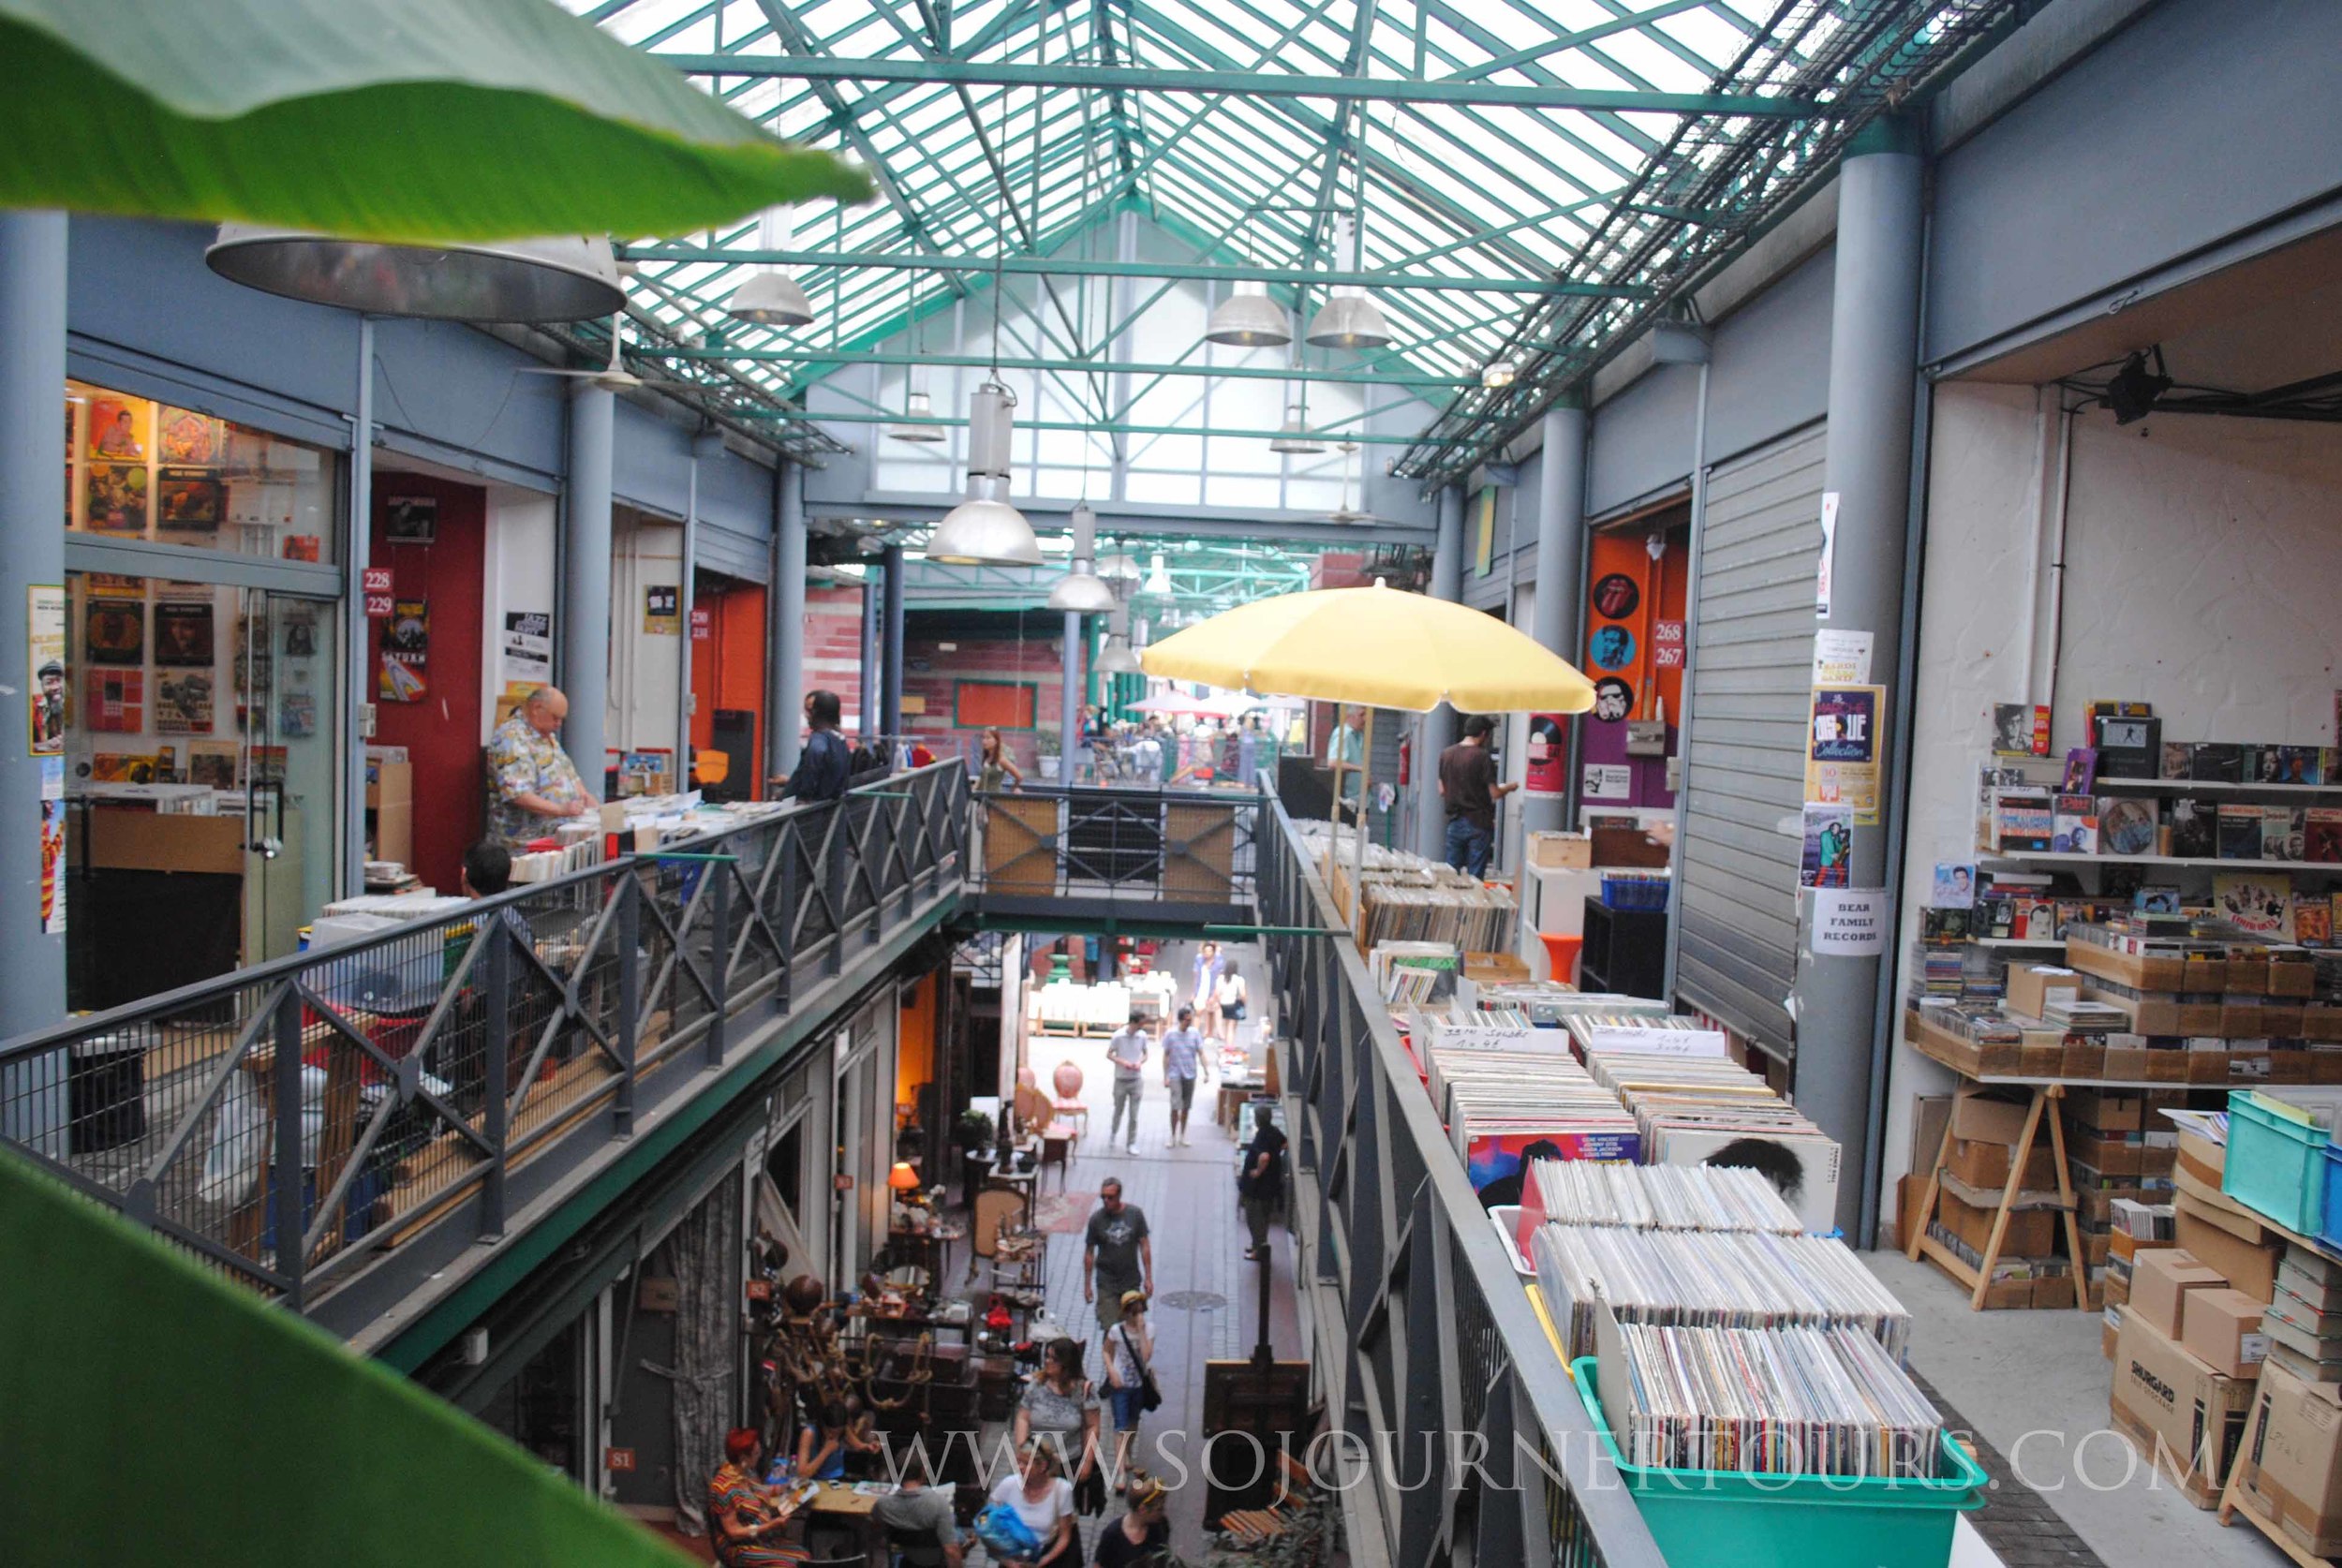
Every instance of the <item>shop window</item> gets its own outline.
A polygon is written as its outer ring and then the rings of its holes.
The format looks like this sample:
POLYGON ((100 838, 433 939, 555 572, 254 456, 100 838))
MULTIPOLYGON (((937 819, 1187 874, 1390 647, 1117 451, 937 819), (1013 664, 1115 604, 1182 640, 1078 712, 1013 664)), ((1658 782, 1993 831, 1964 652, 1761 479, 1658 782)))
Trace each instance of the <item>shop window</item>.
POLYGON ((955 685, 955 725, 963 728, 997 727, 1005 730, 1030 730, 1036 726, 1037 686, 1030 683, 963 680, 955 685))
POLYGON ((332 453, 192 409, 69 380, 67 385, 67 528, 73 533, 330 565, 335 558, 335 459, 332 453))

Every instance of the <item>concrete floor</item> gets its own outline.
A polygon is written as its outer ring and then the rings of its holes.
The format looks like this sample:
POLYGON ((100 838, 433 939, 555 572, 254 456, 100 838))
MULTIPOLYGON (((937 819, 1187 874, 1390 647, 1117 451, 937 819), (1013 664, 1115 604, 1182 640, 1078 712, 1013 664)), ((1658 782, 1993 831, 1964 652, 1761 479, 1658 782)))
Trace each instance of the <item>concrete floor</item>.
POLYGON ((1875 1252, 1864 1260, 1914 1314, 1912 1364, 2009 1462, 2111 1568, 2156 1568, 2184 1562, 2216 1568, 2277 1568, 2289 1560, 2256 1530, 2242 1521, 2224 1529, 2211 1511, 2198 1510, 2106 1427, 2112 1365, 2100 1353, 2100 1318, 2072 1310, 1973 1311, 1965 1293, 1932 1264, 1909 1262, 1896 1252, 1875 1252))

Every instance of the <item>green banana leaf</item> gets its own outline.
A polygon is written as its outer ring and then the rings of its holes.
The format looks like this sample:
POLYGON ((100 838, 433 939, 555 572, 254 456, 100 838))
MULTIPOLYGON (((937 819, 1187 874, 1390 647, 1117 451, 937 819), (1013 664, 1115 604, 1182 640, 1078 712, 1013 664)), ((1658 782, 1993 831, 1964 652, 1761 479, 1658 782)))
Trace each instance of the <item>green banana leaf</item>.
POLYGON ((259 222, 394 243, 506 239, 558 234, 664 235, 724 223, 766 207, 824 197, 859 201, 870 193, 866 174, 829 154, 788 145, 695 88, 679 74, 545 0, 0 0, 0 51, 12 82, 0 107, 0 207, 52 207, 156 217, 259 222))
POLYGON ((482 1426, 298 1319, 214 1275, 12 1155, 0 1152, 0 1559, 15 1568, 183 1568, 189 1564, 235 1564, 239 1568, 678 1568, 689 1561, 482 1426))

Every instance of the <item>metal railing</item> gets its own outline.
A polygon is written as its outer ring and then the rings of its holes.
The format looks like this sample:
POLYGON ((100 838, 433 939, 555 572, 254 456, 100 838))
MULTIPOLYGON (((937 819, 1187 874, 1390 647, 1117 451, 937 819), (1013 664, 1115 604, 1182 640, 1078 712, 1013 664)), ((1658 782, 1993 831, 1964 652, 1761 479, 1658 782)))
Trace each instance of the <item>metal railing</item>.
POLYGON ((1264 796, 1249 791, 1043 785, 1019 791, 978 794, 979 843, 969 871, 969 885, 989 895, 1067 900, 1144 900, 1166 907, 1223 907, 1248 904, 1253 895, 1264 796))
POLYGON ((378 1258, 470 1209, 483 1236, 502 1233, 511 1174, 571 1138, 629 1133, 639 1088, 669 1064, 722 1065, 731 1025, 788 1011, 793 989, 826 979, 957 882, 970 819, 967 771, 956 761, 872 782, 836 803, 800 806, 475 902, 454 915, 279 959, 0 1044, 0 1140, 169 1242, 304 1311, 378 1258))
POLYGON ((1316 1344, 1329 1424, 1356 1452, 1371 1456, 1381 1501, 1382 1560, 1400 1564, 1459 1561, 1663 1568, 1662 1557, 1593 1430, 1564 1363, 1548 1338, 1384 1007, 1375 1001, 1366 967, 1283 807, 1270 800, 1259 868, 1259 908, 1281 1032, 1292 1042, 1285 1081, 1297 1169, 1295 1227, 1302 1239, 1302 1309, 1322 1323, 1316 1344))

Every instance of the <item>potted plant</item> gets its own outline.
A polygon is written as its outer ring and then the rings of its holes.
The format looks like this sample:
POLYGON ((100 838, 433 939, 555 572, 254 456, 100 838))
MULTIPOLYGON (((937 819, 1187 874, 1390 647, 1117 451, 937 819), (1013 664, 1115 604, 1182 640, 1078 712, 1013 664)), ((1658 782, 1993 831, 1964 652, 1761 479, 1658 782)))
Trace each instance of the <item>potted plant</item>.
POLYGON ((1062 762, 1060 737, 1057 732, 1049 730, 1036 731, 1034 738, 1037 775, 1043 780, 1057 781, 1060 776, 1062 762))
POLYGON ((991 1146, 995 1132, 993 1118, 982 1111, 971 1107, 962 1112, 952 1126, 951 1141, 961 1149, 963 1202, 972 1211, 976 1193, 981 1191, 992 1165, 991 1146))

